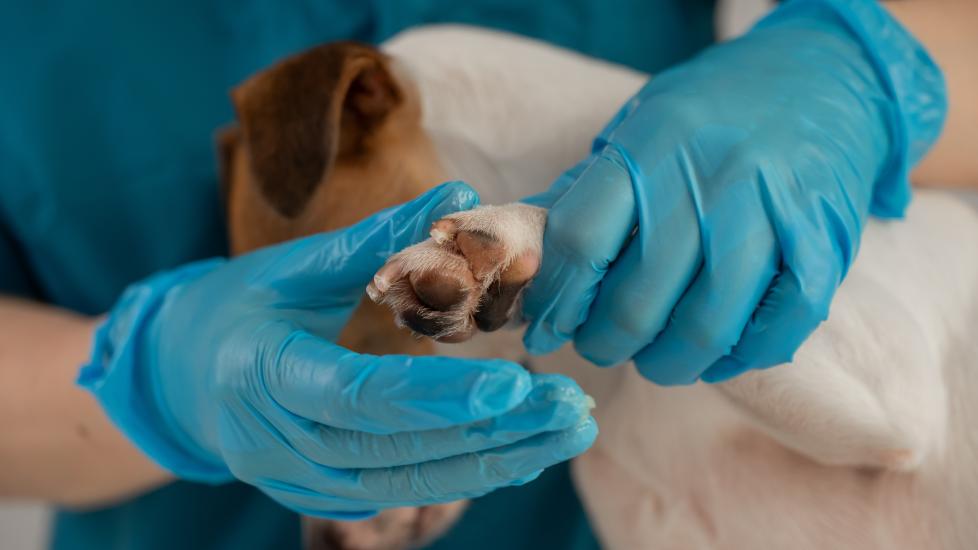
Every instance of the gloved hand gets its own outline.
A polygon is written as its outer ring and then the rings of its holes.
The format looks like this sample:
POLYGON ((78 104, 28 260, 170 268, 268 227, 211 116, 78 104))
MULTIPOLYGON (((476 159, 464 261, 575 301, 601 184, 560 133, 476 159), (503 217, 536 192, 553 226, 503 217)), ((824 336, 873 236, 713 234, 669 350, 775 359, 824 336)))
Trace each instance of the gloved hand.
POLYGON ((579 354, 599 365, 611 365, 633 358, 642 375, 661 385, 723 380, 749 369, 785 363, 828 313, 830 300, 853 260, 867 215, 900 216, 909 200, 908 166, 918 160, 938 135, 946 108, 941 73, 916 41, 874 0, 798 0, 786 2, 741 39, 713 47, 690 61, 652 79, 619 113, 595 140, 592 155, 559 179, 547 193, 527 201, 550 208, 541 270, 525 296, 524 313, 531 322, 524 340, 530 352, 547 353, 572 337, 579 354))
POLYGON ((561 376, 532 376, 518 365, 500 360, 467 360, 433 357, 359 355, 333 343, 361 297, 365 285, 388 255, 423 238, 431 222, 449 213, 474 206, 478 196, 463 184, 446 184, 409 203, 384 211, 350 228, 267 248, 229 261, 222 259, 193 264, 131 286, 96 335, 92 363, 82 371, 79 381, 93 391, 108 414, 142 450, 178 476, 196 481, 221 482, 236 478, 254 485, 296 512, 338 518, 359 518, 382 508, 443 502, 481 495, 495 488, 528 481, 546 467, 584 452, 597 434, 581 390, 573 381, 561 376))

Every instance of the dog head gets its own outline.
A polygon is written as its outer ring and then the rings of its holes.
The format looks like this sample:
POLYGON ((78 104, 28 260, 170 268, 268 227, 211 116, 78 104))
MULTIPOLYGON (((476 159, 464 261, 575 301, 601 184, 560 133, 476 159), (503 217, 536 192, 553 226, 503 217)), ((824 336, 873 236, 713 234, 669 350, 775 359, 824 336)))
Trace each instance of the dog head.
POLYGON ((232 252, 240 253, 275 242, 347 226, 383 208, 404 202, 441 182, 441 171, 433 146, 420 126, 420 106, 415 88, 389 58, 375 48, 351 42, 341 42, 322 45, 286 59, 248 79, 231 92, 239 124, 223 130, 218 137, 222 184, 226 199, 232 252))
MULTIPOLYGON (((390 58, 373 47, 350 42, 339 42, 319 46, 286 59, 248 79, 231 92, 238 122, 218 134, 221 185, 225 198, 232 254, 239 254, 281 241, 348 226, 379 210, 411 199, 444 180, 433 145, 421 127, 420 103, 416 89, 390 58)), ((360 307, 341 336, 340 343, 356 351, 376 353, 431 353, 430 343, 413 338, 407 331, 396 328, 387 310, 368 302, 360 307)))

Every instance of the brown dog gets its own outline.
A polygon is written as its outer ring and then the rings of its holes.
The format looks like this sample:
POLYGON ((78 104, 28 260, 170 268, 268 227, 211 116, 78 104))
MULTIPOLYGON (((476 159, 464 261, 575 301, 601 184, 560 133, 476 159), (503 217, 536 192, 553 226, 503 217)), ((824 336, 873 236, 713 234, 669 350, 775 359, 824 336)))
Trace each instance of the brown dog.
MULTIPOLYGON (((407 201, 445 180, 433 147, 420 125, 420 106, 416 91, 398 72, 391 60, 372 47, 345 42, 321 46, 287 59, 249 79, 231 92, 240 125, 226 129, 218 136, 223 190, 225 194, 232 254, 239 254, 281 241, 347 226, 381 209, 407 201)), ((362 522, 338 522, 307 518, 304 527, 307 548, 388 549, 417 547, 442 534, 461 513, 464 502, 443 505, 389 510, 362 522)), ((340 337, 339 344, 355 351, 376 354, 432 354, 432 343, 396 326, 390 311, 365 299, 340 337)), ((437 288, 438 281, 430 281, 430 288, 437 288)))

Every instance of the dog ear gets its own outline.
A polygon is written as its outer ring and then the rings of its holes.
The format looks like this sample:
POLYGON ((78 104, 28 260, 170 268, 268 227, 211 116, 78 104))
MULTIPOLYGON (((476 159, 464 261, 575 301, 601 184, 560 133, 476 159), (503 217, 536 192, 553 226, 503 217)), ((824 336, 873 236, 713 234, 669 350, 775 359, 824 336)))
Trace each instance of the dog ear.
POLYGON ((351 42, 338 42, 321 46, 288 58, 269 69, 255 75, 234 90, 232 96, 240 123, 240 141, 247 147, 251 170, 261 194, 277 212, 287 218, 295 218, 301 213, 318 185, 323 182, 337 160, 362 157, 369 152, 373 135, 394 108, 403 102, 403 93, 389 69, 389 59, 375 48, 351 42))

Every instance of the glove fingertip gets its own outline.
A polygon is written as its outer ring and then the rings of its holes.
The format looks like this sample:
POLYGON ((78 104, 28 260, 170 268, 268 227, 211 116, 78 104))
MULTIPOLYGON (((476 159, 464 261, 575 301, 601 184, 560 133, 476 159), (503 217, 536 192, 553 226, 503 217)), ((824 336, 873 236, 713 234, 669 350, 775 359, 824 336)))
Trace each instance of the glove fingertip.
POLYGON ((342 511, 333 511, 304 507, 291 506, 287 503, 282 503, 287 507, 304 516, 315 518, 342 521, 359 521, 369 519, 376 516, 380 510, 370 510, 350 512, 342 511))
POLYGON ((524 401, 531 391, 533 387, 532 377, 523 367, 505 360, 488 360, 483 363, 484 372, 475 382, 469 396, 469 403, 472 417, 477 419, 495 416, 509 411, 524 401))
POLYGON ((523 312, 529 323, 523 335, 523 343, 526 350, 532 355, 544 355, 554 352, 570 339, 570 335, 563 337, 557 332, 549 318, 554 306, 547 303, 546 299, 541 300, 540 296, 553 295, 557 292, 548 293, 535 282, 527 290, 524 296, 523 312))
POLYGON ((689 375, 687 369, 678 368, 674 365, 665 366, 662 362, 654 359, 639 357, 642 355, 650 355, 647 349, 634 358, 636 368, 643 377, 656 384, 664 387, 690 385, 694 384, 697 381, 698 375, 689 375))
POLYGON ((552 353, 561 347, 567 340, 559 337, 539 328, 534 328, 532 324, 527 330, 523 337, 524 346, 529 354, 537 356, 544 355, 552 353))
POLYGON ((576 338, 574 344, 575 350, 579 355, 592 364, 601 368, 609 368, 625 362, 628 358, 622 358, 618 356, 617 350, 609 348, 596 343, 592 340, 583 340, 576 338))
POLYGON ((479 204, 480 198, 476 190, 466 183, 459 180, 454 180, 441 184, 428 192, 423 196, 429 196, 429 200, 433 200, 437 199, 440 203, 431 211, 432 217, 437 216, 436 219, 452 213, 470 209, 479 204))
POLYGON ((522 486, 536 480, 542 474, 544 470, 540 469, 532 473, 531 474, 515 480, 509 486, 522 486))
POLYGON ((589 415, 574 426, 561 433, 561 443, 558 450, 558 454, 557 458, 561 460, 568 460, 581 454, 590 448, 594 443, 598 435, 599 431, 597 423, 594 417, 589 415))
POLYGON ((742 374, 750 369, 750 366, 729 356, 721 358, 717 361, 702 374, 701 378, 704 382, 712 384, 726 381, 742 374))

